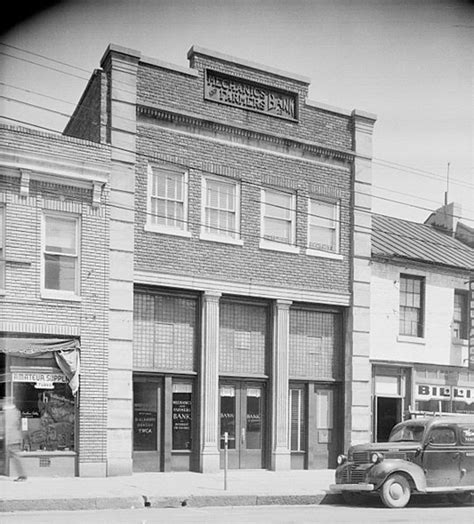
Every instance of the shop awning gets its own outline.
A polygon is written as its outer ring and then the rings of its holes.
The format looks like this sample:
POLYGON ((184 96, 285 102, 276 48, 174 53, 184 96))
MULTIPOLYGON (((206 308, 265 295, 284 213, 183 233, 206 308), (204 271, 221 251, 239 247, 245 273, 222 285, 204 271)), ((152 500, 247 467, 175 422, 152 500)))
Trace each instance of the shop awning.
POLYGON ((6 353, 11 356, 15 356, 34 359, 53 355, 58 366, 67 378, 73 395, 77 393, 79 385, 80 361, 80 345, 79 340, 72 338, 68 339, 58 338, 11 337, 2 337, 0 340, 0 352, 6 353))

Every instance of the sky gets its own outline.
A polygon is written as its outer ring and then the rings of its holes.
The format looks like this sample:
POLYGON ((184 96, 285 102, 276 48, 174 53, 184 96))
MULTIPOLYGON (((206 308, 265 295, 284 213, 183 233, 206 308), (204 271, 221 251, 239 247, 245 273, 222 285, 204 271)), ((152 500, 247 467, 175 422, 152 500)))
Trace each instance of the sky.
POLYGON ((360 109, 377 115, 373 141, 373 211, 423 223, 432 211, 441 206, 448 190, 448 200, 461 205, 462 221, 474 228, 474 3, 451 0, 117 0, 50 0, 50 5, 29 16, 17 10, 18 20, 3 24, 0 39, 0 120, 10 124, 34 125, 61 132, 81 95, 93 70, 97 68, 108 45, 112 43, 140 51, 142 55, 188 67, 187 53, 193 44, 310 78, 309 99, 344 109, 360 109))

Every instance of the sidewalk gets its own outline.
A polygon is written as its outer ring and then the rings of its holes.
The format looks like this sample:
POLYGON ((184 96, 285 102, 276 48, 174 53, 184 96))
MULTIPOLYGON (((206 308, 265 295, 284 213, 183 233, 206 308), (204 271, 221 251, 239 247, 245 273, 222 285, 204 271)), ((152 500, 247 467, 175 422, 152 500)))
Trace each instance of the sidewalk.
POLYGON ((32 477, 20 482, 15 482, 13 478, 0 477, 0 512, 15 511, 66 510, 157 507, 250 505, 291 504, 317 504, 333 501, 336 495, 327 495, 328 486, 334 481, 334 470, 291 471, 277 472, 262 470, 229 470, 227 478, 227 490, 224 490, 224 471, 214 474, 204 474, 188 472, 154 473, 138 473, 124 477, 90 478, 46 478, 32 477))

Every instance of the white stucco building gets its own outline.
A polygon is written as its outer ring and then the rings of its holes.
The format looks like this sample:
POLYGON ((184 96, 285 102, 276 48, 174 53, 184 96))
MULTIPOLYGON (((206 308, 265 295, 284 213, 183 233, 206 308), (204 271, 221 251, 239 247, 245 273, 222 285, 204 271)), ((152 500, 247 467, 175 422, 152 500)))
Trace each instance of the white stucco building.
POLYGON ((439 231, 432 226, 375 214, 373 221, 371 287, 371 324, 370 357, 372 367, 373 441, 384 441, 393 425, 414 411, 443 412, 474 412, 474 368, 469 366, 468 342, 469 334, 469 282, 473 280, 474 250, 452 237, 439 231))

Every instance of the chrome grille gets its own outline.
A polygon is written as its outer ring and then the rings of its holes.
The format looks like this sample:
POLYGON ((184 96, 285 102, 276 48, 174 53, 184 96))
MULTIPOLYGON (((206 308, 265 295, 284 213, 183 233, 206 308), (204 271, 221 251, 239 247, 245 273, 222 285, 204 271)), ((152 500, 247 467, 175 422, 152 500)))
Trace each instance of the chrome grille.
POLYGON ((365 478, 365 470, 357 469, 353 467, 348 467, 343 471, 341 476, 340 483, 359 483, 364 482, 365 478))
POLYGON ((369 461, 369 453, 367 452, 354 452, 352 458, 353 462, 356 464, 367 464, 369 461))

